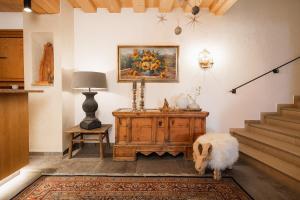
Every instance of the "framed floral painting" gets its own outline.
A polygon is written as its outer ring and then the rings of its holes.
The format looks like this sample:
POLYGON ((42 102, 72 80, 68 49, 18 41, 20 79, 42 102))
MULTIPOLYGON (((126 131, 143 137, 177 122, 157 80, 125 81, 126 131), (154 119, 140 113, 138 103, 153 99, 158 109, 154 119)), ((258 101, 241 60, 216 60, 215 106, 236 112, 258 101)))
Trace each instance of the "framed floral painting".
POLYGON ((125 82, 144 79, 148 82, 178 82, 178 62, 179 46, 118 46, 118 82, 125 82))

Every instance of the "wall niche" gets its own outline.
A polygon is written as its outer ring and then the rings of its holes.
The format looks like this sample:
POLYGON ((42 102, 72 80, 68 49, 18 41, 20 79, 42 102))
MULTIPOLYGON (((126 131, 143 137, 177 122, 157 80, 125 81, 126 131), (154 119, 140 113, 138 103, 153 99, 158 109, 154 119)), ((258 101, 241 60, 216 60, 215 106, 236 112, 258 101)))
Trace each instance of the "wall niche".
POLYGON ((54 80, 54 52, 53 33, 49 32, 35 32, 33 33, 32 34, 32 85, 35 86, 53 86, 54 80))

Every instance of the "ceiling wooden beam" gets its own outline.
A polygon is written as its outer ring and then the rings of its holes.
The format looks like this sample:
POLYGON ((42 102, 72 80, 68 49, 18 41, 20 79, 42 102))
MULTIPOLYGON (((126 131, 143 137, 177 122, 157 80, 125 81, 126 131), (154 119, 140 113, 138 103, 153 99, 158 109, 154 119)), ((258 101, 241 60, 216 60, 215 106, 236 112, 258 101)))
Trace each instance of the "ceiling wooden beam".
POLYGON ((0 12, 22 12, 23 10, 23 0, 13 0, 15 1, 9 0, 0 0, 0 12))
POLYGON ((202 0, 201 4, 201 8, 210 8, 210 7, 214 1, 215 0, 202 0))
POLYGON ((80 6, 77 2, 76 0, 68 0, 70 4, 71 4, 73 8, 80 8, 80 6))
POLYGON ((84 12, 91 13, 95 13, 97 10, 96 6, 94 4, 91 0, 76 0, 77 3, 84 12))
POLYGON ((145 0, 132 0, 132 4, 134 12, 145 12, 146 7, 145 6, 145 0))
POLYGON ((217 10, 221 8, 221 6, 227 1, 225 0, 214 0, 214 1, 210 7, 209 9, 211 11, 209 12, 216 13, 217 10))
POLYGON ((193 6, 200 6, 201 9, 206 9, 208 8, 210 12, 216 15, 222 15, 228 11, 238 0, 68 0, 74 8, 81 8, 86 12, 96 12, 96 8, 108 8, 109 12, 116 13, 120 13, 122 8, 133 8, 134 12, 145 12, 147 8, 159 8, 159 12, 171 12, 175 8, 182 8, 186 12, 191 13, 193 6))
POLYGON ((189 12, 190 13, 192 11, 191 0, 185 0, 187 1, 183 1, 182 5, 181 5, 183 10, 185 11, 183 12, 189 12))
POLYGON ((47 12, 33 1, 31 6, 33 11, 34 12, 38 14, 47 14, 47 12))
POLYGON ((215 13, 216 15, 220 16, 225 14, 238 0, 227 0, 215 13))
POLYGON ((41 8, 41 9, 46 11, 46 13, 51 14, 56 14, 60 12, 60 0, 32 0, 32 4, 34 4, 38 7, 41 8))
POLYGON ((101 8, 105 7, 103 0, 91 0, 93 3, 97 8, 101 8))
POLYGON ((157 8, 158 6, 158 1, 160 0, 147 0, 146 3, 146 7, 149 8, 157 8))
POLYGON ((184 12, 188 12, 191 13, 192 11, 192 7, 195 6, 200 6, 200 8, 206 8, 204 7, 203 6, 203 1, 205 0, 186 0, 188 1, 184 1, 183 6, 184 12))
POLYGON ((173 10, 174 4, 174 0, 160 0, 159 3, 159 12, 165 12, 163 13, 167 12, 171 12, 173 10))
POLYGON ((104 0, 104 2, 106 6, 109 11, 109 12, 114 13, 120 13, 121 9, 121 5, 120 0, 104 0))

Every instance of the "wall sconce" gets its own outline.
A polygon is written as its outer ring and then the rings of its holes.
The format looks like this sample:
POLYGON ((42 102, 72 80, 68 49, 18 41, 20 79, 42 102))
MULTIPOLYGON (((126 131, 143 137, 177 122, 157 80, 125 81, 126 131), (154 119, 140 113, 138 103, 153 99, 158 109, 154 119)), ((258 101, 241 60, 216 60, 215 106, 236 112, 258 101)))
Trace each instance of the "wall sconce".
POLYGON ((199 64, 202 69, 207 69, 212 67, 214 63, 213 64, 213 59, 210 53, 210 52, 205 49, 201 52, 200 51, 199 60, 199 64))

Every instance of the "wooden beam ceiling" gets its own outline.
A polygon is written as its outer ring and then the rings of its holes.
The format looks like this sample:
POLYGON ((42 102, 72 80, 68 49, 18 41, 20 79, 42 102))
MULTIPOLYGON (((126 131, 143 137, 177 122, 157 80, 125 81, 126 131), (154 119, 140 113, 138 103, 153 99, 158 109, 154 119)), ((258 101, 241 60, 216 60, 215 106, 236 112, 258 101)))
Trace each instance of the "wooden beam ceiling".
MULTIPOLYGON (((75 8, 80 8, 80 6, 77 2, 76 0, 68 0, 71 5, 75 8)), ((95 5, 96 5, 96 4, 95 3, 95 5)))
POLYGON ((214 1, 215 0, 202 0, 201 4, 201 8, 209 8, 212 4, 214 1))
MULTIPOLYGON (((60 12, 60 0, 32 0, 32 8, 33 12, 40 14, 55 14, 60 12)), ((23 12, 23 0, 0 0, 0 12, 23 12)))
POLYGON ((109 12, 114 13, 120 13, 121 9, 121 5, 120 0, 104 0, 104 2, 106 6, 109 11, 109 12))
MULTIPOLYGON (((71 5, 75 8, 81 8, 85 12, 89 13, 93 13, 97 12, 97 8, 104 8, 108 9, 112 13, 120 13, 122 8, 133 8, 134 12, 145 12, 147 8, 158 8, 160 12, 171 12, 175 8, 182 8, 186 12, 191 12, 192 7, 196 5, 201 7, 201 9, 209 9, 210 12, 218 16, 226 14, 230 8, 236 4, 238 0, 68 0, 71 5)), ((32 9, 35 13, 42 14, 54 14, 60 12, 60 0, 32 0, 32 9)), ((23 12, 23 0, 0 0, 0 12, 23 12)))
POLYGON ((222 5, 228 0, 215 0, 209 8, 210 12, 215 13, 216 13, 216 11, 222 7, 222 5))
POLYGON ((173 10, 174 6, 174 0, 160 0, 159 3, 159 11, 164 13, 169 12, 171 12, 173 10))
POLYGON ((33 3, 32 4, 31 6, 33 11, 38 14, 47 14, 47 12, 41 7, 37 4, 33 3))
POLYGON ((60 12, 60 0, 32 0, 32 7, 33 11, 34 11, 41 14, 56 14, 60 12), (46 13, 42 13, 43 9, 45 12, 46 13), (36 9, 38 10, 35 10, 36 9))
POLYGON ((23 0, 0 0, 0 12, 22 12, 23 10, 23 0))
POLYGON ((215 12, 216 15, 220 16, 225 14, 238 0, 229 0, 225 1, 221 7, 215 12))
POLYGON ((158 4, 159 0, 146 0, 146 7, 149 8, 157 8, 159 4, 159 2, 158 4))
POLYGON ((89 13, 95 13, 97 10, 97 8, 92 0, 76 0, 76 2, 83 11, 89 13))
POLYGON ((145 12, 146 6, 145 8, 146 4, 145 0, 132 0, 133 11, 134 10, 136 12, 145 12))

